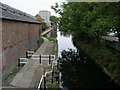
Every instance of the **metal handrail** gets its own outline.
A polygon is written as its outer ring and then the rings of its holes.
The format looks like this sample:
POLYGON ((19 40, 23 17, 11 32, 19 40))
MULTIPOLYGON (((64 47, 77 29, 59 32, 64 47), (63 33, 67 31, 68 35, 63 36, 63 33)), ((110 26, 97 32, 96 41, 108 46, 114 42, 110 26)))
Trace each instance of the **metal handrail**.
POLYGON ((38 89, 38 90, 41 89, 41 85, 43 81, 44 77, 47 77, 45 76, 49 73, 52 73, 53 72, 53 68, 54 66, 52 64, 52 71, 45 72, 44 76, 43 74, 39 82, 38 89))

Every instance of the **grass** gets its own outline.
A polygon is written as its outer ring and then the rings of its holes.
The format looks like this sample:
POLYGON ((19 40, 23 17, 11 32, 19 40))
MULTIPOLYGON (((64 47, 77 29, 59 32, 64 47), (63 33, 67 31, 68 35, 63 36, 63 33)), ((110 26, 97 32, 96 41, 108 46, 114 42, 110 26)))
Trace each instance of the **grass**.
POLYGON ((59 84, 56 84, 58 83, 54 81, 54 84, 48 84, 47 87, 50 88, 59 88, 59 84))
POLYGON ((13 69, 13 70, 3 77, 3 82, 4 80, 3 85, 5 85, 9 84, 9 82, 14 75, 16 75, 17 71, 18 73, 21 68, 16 67, 16 68, 13 69))
POLYGON ((52 88, 56 89, 54 88, 59 88, 59 85, 55 79, 53 79, 53 84, 51 83, 52 81, 51 79, 47 79, 53 75, 49 74, 48 74, 46 78, 47 80, 46 79, 47 85, 48 90, 49 89, 52 88))
POLYGON ((57 37, 57 31, 53 30, 52 29, 50 37, 55 38, 57 37))
POLYGON ((42 37, 48 39, 50 41, 56 42, 57 40, 55 38, 49 37, 42 37))
POLYGON ((55 49, 57 41, 57 39, 50 37, 44 37, 46 36, 42 37, 45 38, 52 42, 54 42, 54 47, 51 49, 53 50, 52 53, 53 54, 57 53, 55 51, 55 49))

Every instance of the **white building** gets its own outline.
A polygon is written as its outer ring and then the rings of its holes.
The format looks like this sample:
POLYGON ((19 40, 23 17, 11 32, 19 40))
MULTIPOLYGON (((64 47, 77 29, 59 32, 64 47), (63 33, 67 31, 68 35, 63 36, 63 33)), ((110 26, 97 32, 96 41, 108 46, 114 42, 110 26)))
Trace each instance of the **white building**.
POLYGON ((43 18, 45 22, 46 22, 49 27, 50 25, 50 20, 51 12, 46 10, 41 10, 43 11, 39 11, 39 16, 40 14, 41 18, 43 18))

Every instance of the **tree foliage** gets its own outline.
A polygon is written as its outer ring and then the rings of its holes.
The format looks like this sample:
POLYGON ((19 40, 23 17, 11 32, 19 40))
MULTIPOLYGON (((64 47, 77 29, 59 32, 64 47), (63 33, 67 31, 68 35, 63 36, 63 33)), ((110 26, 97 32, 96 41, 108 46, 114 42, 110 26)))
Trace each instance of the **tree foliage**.
POLYGON ((120 2, 88 2, 69 2, 66 4, 67 3, 63 3, 63 5, 58 5, 57 2, 55 6, 52 6, 52 10, 53 8, 57 14, 58 13, 61 15, 60 20, 61 29, 66 30, 70 30, 74 32, 84 33, 89 36, 91 37, 95 37, 99 38, 100 36, 104 35, 111 30, 117 32, 119 39, 120 37, 120 2))
POLYGON ((114 84, 112 80, 110 82, 110 79, 94 62, 87 57, 83 51, 79 50, 77 52, 74 50, 70 49, 66 51, 64 50, 62 51, 61 56, 59 59, 60 63, 60 70, 62 74, 62 81, 63 81, 62 85, 63 87, 67 87, 69 89, 73 88, 83 90, 89 89, 87 88, 94 90, 96 88, 107 88, 105 89, 117 88, 118 86, 114 84))
POLYGON ((55 16, 50 16, 50 21, 56 25, 58 24, 58 18, 55 16))

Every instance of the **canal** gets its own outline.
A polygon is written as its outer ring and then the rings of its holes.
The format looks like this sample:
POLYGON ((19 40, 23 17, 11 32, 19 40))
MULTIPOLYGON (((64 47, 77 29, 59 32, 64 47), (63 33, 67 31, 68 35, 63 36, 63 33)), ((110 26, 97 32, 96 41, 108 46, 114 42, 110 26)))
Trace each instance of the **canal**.
POLYGON ((120 88, 120 87, 113 82, 114 81, 110 79, 110 77, 105 74, 102 69, 95 64, 91 59, 84 54, 84 52, 77 48, 73 45, 72 36, 70 33, 58 31, 57 33, 58 47, 58 54, 60 62, 60 88, 67 90, 68 89, 73 88, 86 89, 105 88, 109 88, 111 89, 120 88))
POLYGON ((57 33, 58 47, 58 56, 61 56, 61 52, 64 50, 75 49, 77 48, 73 45, 72 40, 72 35, 68 32, 64 33, 66 32, 62 32, 58 31, 57 33))

